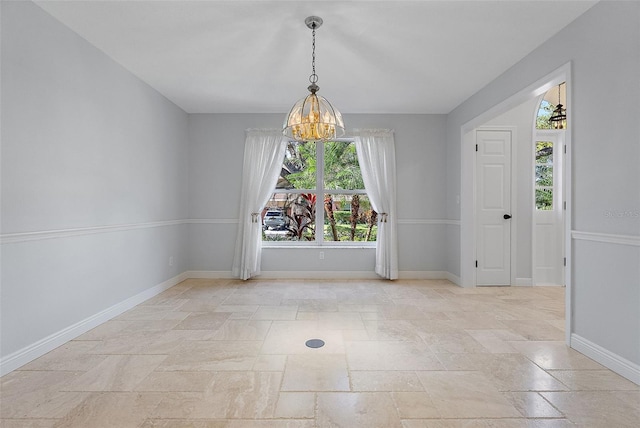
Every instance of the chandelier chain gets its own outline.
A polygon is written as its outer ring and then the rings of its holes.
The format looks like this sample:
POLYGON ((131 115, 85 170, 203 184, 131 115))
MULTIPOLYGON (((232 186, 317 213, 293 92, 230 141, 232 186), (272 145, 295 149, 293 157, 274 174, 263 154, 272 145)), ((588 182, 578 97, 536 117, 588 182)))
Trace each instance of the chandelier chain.
POLYGON ((312 27, 312 73, 309 78, 309 81, 313 84, 314 84, 318 81, 318 77, 316 73, 315 64, 315 51, 316 43, 315 39, 316 29, 316 24, 314 23, 312 27))

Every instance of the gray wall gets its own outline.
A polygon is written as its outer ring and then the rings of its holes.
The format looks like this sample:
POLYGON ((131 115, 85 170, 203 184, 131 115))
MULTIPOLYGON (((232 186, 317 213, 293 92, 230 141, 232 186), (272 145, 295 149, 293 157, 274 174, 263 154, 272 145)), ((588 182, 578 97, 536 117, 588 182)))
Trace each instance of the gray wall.
MULTIPOLYGON (((284 115, 264 114, 199 114, 189 116, 189 215, 191 219, 189 238, 189 269, 193 271, 214 271, 222 274, 231 271, 240 196, 245 130, 249 128, 279 128, 284 115)), ((398 191, 400 270, 410 275, 445 270, 446 253, 445 248, 446 225, 445 216, 445 188, 443 184, 446 151, 444 131, 445 115, 352 115, 346 114, 345 121, 350 130, 360 128, 389 128, 395 131, 398 191)), ((373 272, 375 255, 374 249, 323 249, 326 258, 321 261, 317 255, 318 249, 300 250, 266 248, 263 252, 263 272, 331 272, 336 271, 373 272)))
POLYGON ((31 2, 2 2, 2 157, 1 161, 2 227, 1 319, 2 357, 9 355, 186 271, 187 215, 187 115, 178 108, 31 2))
MULTIPOLYGON (((574 232, 572 266, 573 333, 582 338, 636 364, 640 364, 640 245, 640 171, 640 130, 637 119, 640 112, 640 2, 600 2, 452 112, 447 116, 447 215, 453 219, 460 219, 460 206, 455 202, 461 186, 461 126, 570 61, 572 65, 572 98, 568 104, 573 119, 572 198, 573 217, 570 224, 574 232), (616 121, 606 117, 606 110, 613 107, 621 114, 616 121), (587 241, 580 232, 595 234, 587 241), (620 235, 613 244, 609 235, 620 235), (610 213, 630 213, 620 217, 610 213)), ((452 232, 448 238, 451 259, 446 262, 449 269, 459 269, 459 236, 452 232)))

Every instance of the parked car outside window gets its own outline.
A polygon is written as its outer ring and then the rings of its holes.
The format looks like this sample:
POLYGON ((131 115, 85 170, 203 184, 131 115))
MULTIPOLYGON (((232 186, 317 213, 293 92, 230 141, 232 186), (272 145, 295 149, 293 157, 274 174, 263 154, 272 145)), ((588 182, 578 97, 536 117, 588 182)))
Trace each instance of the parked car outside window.
POLYGON ((281 230, 286 228, 287 224, 287 219, 282 210, 268 210, 265 215, 263 222, 265 230, 269 229, 274 230, 281 230))

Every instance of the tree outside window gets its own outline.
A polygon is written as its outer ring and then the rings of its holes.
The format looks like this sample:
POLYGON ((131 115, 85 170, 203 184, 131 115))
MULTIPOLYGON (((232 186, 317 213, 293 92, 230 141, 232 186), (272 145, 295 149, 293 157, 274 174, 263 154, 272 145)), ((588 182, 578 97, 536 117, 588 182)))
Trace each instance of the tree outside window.
POLYGON ((536 142, 535 167, 535 195, 536 209, 541 210, 553 210, 553 142, 543 141, 536 142))
POLYGON ((280 176, 272 197, 265 208, 263 214, 263 241, 302 241, 319 243, 328 242, 370 242, 376 240, 377 224, 377 213, 372 209, 364 187, 354 142, 348 141, 336 141, 321 143, 291 141, 288 144, 280 176), (322 228, 317 231, 316 224, 321 224, 322 228), (283 221, 275 221, 270 218, 277 218, 283 221))
POLYGON ((536 129, 552 129, 552 126, 549 120, 555 107, 554 105, 543 99, 540 104, 538 112, 536 119, 536 129))

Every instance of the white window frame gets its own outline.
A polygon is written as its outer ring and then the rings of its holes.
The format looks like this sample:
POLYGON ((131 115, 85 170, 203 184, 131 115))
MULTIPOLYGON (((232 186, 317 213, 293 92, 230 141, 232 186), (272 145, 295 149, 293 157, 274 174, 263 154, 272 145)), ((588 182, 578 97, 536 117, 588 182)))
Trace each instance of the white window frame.
MULTIPOLYGON (((337 195, 368 195, 365 189, 346 190, 344 189, 326 189, 324 186, 324 143, 316 141, 316 189, 274 189, 274 193, 300 194, 307 193, 316 194, 315 230, 315 241, 262 241, 263 248, 275 247, 279 248, 286 247, 318 247, 329 248, 333 247, 366 248, 375 248, 377 241, 328 241, 324 240, 324 220, 325 216, 324 201, 324 195, 328 194, 337 195)), ((351 138, 338 138, 330 140, 337 142, 355 143, 355 140, 351 138)))

